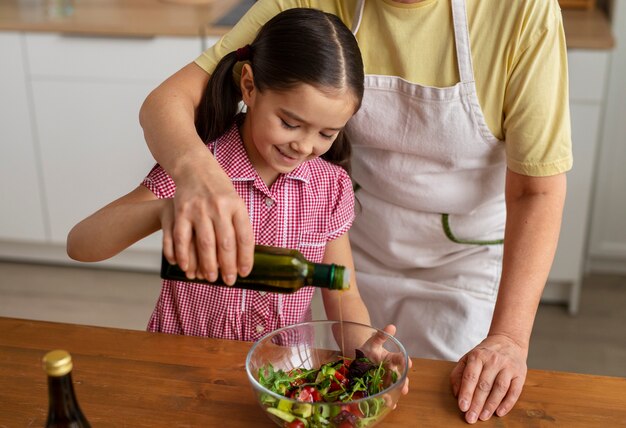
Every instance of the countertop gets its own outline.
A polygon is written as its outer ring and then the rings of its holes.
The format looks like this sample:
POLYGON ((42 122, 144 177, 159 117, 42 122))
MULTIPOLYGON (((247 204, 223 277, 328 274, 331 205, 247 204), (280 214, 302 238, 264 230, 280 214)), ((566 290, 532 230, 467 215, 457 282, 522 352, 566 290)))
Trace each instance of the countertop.
MULTIPOLYGON (((0 318, 0 427, 44 426, 47 410, 47 381, 41 365, 41 357, 51 349, 66 349, 73 355, 73 379, 79 403, 92 426, 121 426, 144 427, 166 426, 241 427, 274 427, 256 401, 245 371, 245 359, 251 343, 67 324, 4 318, 0 318)), ((626 427, 626 379, 539 370, 529 370, 523 392, 517 404, 508 416, 478 423, 480 427, 524 427, 555 426, 576 427, 626 427)), ((423 359, 413 359, 413 367, 410 371, 410 393, 400 398, 398 406, 378 427, 467 427, 450 391, 449 374, 455 363, 423 359)))
MULTIPOLYGON (((135 37, 216 35, 221 35, 228 31, 234 18, 244 12, 251 2, 244 0, 1 0, 0 5, 0 30, 54 32, 76 34, 135 37)), ((569 48, 602 49, 611 49, 614 43, 609 21, 603 12, 596 10, 563 10, 565 32, 569 48)))
POLYGON ((0 5, 0 30, 43 32, 84 35, 120 37, 187 36, 221 35, 229 30, 231 26, 219 25, 219 21, 241 4, 242 0, 1 0, 0 5))

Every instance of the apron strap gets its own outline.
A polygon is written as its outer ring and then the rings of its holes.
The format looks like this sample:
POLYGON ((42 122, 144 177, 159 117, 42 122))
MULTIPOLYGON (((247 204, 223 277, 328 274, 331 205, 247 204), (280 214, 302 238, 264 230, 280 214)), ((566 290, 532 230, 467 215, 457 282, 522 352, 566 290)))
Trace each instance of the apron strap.
POLYGON ((365 1, 366 0, 358 0, 357 5, 355 9, 351 32, 355 35, 358 32, 362 19, 365 1))
POLYGON ((460 78, 462 83, 474 82, 474 77, 469 36, 468 24, 465 0, 452 0, 452 10, 457 58, 460 78))

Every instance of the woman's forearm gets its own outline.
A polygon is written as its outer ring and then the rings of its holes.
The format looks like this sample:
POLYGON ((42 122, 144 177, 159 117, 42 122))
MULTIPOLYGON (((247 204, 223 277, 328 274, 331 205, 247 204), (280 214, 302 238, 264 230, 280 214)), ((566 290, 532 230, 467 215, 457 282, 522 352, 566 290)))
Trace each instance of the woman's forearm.
POLYGON ((534 318, 552 263, 557 246, 566 189, 566 179, 565 174, 549 177, 534 178, 522 176, 508 171, 507 176, 507 215, 502 274, 496 306, 489 334, 507 336, 524 349, 528 349, 534 318))
POLYGON ((195 126, 196 111, 206 87, 210 75, 192 62, 166 80, 147 97, 140 110, 140 121, 148 147, 157 161, 172 177, 176 184, 175 209, 172 223, 163 228, 164 254, 170 262, 176 262, 191 277, 202 277, 214 281, 220 272, 227 284, 232 284, 238 274, 246 276, 250 271, 253 263, 254 237, 245 204, 235 190, 230 179, 209 151, 197 133, 195 126))
POLYGON ((209 154, 195 129, 195 116, 197 107, 209 77, 207 73, 195 64, 192 63, 183 68, 164 82, 149 94, 140 109, 139 120, 144 132, 144 137, 149 148, 154 157, 177 182, 185 178, 192 170, 195 174, 202 170, 197 167, 215 166, 219 170, 219 165, 211 163, 213 159, 209 154))

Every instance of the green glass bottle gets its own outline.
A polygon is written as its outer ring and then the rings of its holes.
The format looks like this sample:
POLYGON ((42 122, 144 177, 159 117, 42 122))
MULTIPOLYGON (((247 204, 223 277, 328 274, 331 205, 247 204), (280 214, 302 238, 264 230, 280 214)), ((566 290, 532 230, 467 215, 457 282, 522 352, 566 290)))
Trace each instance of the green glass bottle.
POLYGON ((90 425, 79 406, 74 391, 71 373, 73 366, 72 360, 70 355, 67 351, 61 350, 55 350, 47 353, 43 358, 43 366, 48 376, 49 409, 46 424, 46 428, 90 428, 90 425))
MULTIPOLYGON (((298 250, 257 245, 255 249, 253 269, 247 277, 238 277, 233 287, 267 292, 292 293, 304 286, 312 286, 336 290, 345 290, 349 288, 349 281, 350 271, 343 266, 332 264, 313 263, 306 260, 298 250)), ((170 264, 163 255, 161 269, 161 279, 225 286, 220 277, 216 282, 196 279, 190 280, 178 266, 170 264)))

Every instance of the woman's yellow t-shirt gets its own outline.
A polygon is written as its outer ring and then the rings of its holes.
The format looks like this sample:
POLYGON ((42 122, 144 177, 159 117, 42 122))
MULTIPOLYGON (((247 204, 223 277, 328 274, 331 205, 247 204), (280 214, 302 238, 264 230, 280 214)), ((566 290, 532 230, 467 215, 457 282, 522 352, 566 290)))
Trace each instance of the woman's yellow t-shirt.
MULTIPOLYGON (((496 137, 505 141, 508 167, 516 173, 533 176, 546 176, 568 171, 572 165, 568 89, 567 56, 561 13, 557 0, 466 0, 472 58, 478 96, 487 124, 496 137)), ((362 20, 356 37, 362 52, 366 74, 394 75, 425 86, 445 87, 455 85, 460 79, 456 57, 450 0, 424 0, 410 5, 389 0, 366 0, 362 20)), ((259 0, 233 29, 195 60, 197 64, 210 73, 222 56, 251 42, 262 25, 280 11, 295 7, 312 7, 338 15, 348 27, 352 27, 357 0, 259 0)))

